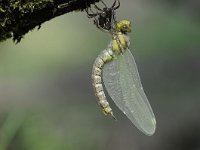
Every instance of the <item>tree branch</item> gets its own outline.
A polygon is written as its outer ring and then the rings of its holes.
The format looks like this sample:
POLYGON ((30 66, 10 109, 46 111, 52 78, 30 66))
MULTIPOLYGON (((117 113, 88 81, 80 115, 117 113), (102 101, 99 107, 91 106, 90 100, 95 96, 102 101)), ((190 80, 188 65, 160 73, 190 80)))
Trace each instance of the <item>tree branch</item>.
POLYGON ((21 39, 24 35, 37 26, 38 26, 38 30, 39 29, 42 23, 56 17, 66 13, 73 12, 71 11, 78 10, 83 11, 86 7, 90 7, 90 5, 99 1, 100 0, 0 0, 0 41, 2 41, 11 38, 16 42, 20 42, 21 39))

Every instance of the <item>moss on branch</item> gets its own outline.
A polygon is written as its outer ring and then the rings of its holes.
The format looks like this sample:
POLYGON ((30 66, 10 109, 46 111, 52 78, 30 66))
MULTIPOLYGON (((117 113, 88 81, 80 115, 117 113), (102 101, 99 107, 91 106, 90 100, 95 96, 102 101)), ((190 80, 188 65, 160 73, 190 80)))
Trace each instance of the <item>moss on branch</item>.
POLYGON ((87 7, 89 7, 91 3, 92 4, 99 1, 100 0, 0 0, 0 41, 2 41, 11 38, 16 42, 20 42, 21 38, 27 33, 31 30, 36 27, 40 28, 41 24, 51 19, 66 13, 73 12, 71 11, 78 10, 82 11, 87 7))

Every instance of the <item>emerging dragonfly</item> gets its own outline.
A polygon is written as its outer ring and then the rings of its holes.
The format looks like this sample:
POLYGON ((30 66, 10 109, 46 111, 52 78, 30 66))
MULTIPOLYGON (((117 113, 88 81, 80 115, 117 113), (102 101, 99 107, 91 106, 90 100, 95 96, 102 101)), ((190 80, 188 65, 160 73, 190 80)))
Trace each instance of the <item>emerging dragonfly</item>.
POLYGON ((93 66, 92 75, 92 81, 96 97, 97 97, 99 105, 100 105, 104 114, 112 116, 115 118, 107 100, 104 91, 102 83, 102 74, 103 76, 103 82, 106 88, 108 93, 112 99, 119 108, 131 121, 137 128, 147 135, 153 135, 155 131, 156 127, 156 120, 151 107, 145 94, 142 86, 136 64, 134 58, 129 49, 130 41, 129 43, 129 38, 127 35, 128 32, 131 32, 131 25, 130 21, 126 20, 122 20, 116 23, 115 23, 113 27, 114 29, 112 33, 112 40, 106 49, 102 51, 95 61, 93 66))

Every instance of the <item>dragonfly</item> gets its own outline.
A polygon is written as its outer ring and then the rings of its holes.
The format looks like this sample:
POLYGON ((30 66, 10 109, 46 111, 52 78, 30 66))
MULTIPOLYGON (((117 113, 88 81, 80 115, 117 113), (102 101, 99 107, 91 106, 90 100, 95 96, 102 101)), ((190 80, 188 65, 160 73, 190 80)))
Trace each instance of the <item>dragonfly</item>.
POLYGON ((111 116, 115 119, 114 114, 107 100, 104 90, 104 86, 108 93, 111 98, 117 106, 140 131, 149 136, 154 134, 156 127, 156 120, 150 104, 144 91, 141 82, 136 63, 132 54, 129 47, 130 43, 129 38, 127 34, 131 31, 131 22, 127 20, 122 20, 116 23, 115 23, 113 27, 114 29, 112 33, 112 39, 109 45, 99 54, 94 63, 92 71, 92 82, 95 94, 97 98, 98 103, 100 106, 103 113, 107 116, 111 116))

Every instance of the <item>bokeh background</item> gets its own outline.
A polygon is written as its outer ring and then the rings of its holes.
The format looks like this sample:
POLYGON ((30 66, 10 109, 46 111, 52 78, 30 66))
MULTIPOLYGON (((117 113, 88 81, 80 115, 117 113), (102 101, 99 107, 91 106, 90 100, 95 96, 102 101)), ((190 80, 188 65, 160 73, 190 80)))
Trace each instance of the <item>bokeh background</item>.
MULTIPOLYGON (((10 40, 0 43, 0 150, 108 150, 200 150, 200 31, 200 0, 121 0, 121 6, 117 13, 117 19, 128 19, 132 21, 133 31, 130 35, 131 39, 131 48, 137 62, 143 86, 151 104, 157 119, 157 129, 155 134, 151 138, 138 131, 113 103, 111 99, 109 98, 111 104, 118 121, 103 116, 96 102, 91 83, 91 71, 93 63, 100 51, 106 47, 111 37, 109 35, 97 30, 92 21, 87 18, 85 12, 73 12, 56 18, 43 24, 40 30, 35 29, 26 35, 19 44, 15 44, 10 40)), ((111 4, 112 1, 105 0, 106 4, 111 4)), ((101 3, 97 4, 101 7, 101 3)))

